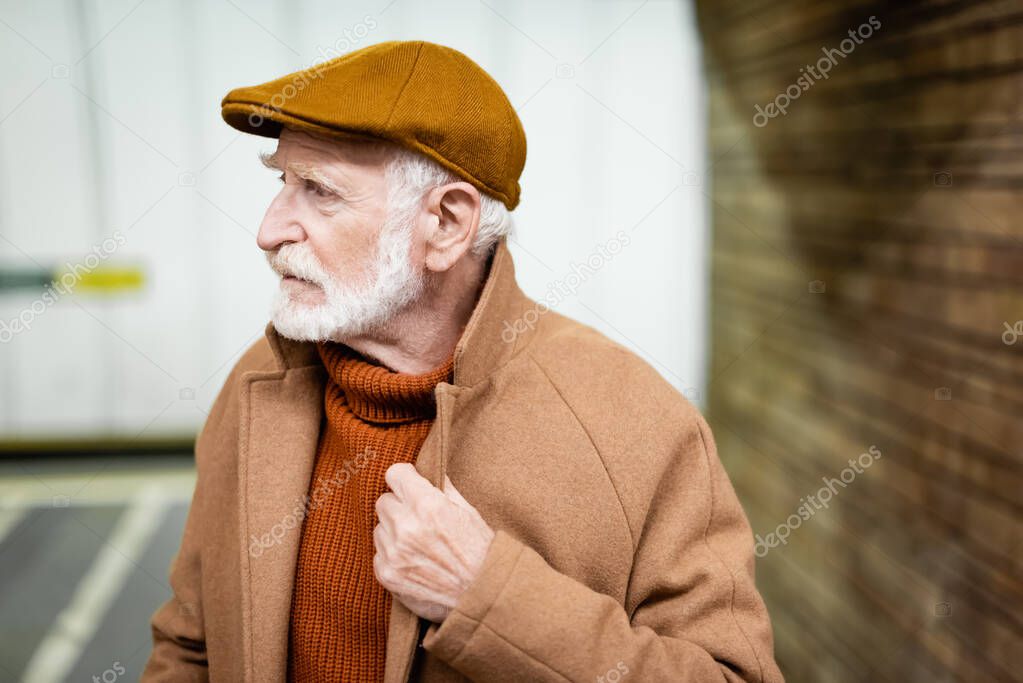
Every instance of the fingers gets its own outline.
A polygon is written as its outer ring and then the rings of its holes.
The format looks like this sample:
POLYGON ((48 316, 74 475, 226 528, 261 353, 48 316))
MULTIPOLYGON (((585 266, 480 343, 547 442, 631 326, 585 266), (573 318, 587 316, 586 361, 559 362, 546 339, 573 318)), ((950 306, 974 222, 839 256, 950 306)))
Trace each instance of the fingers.
POLYGON ((409 463, 395 463, 388 468, 385 473, 385 482, 402 502, 409 502, 417 498, 427 496, 436 491, 435 487, 426 479, 420 475, 413 465, 409 463))
POLYGON ((453 502, 463 507, 472 508, 474 507, 466 501, 460 492, 455 487, 447 475, 445 473, 443 493, 453 502))
POLYGON ((395 494, 390 492, 386 492, 377 499, 375 506, 375 511, 379 522, 389 533, 393 532, 394 521, 400 513, 400 509, 402 504, 395 494))

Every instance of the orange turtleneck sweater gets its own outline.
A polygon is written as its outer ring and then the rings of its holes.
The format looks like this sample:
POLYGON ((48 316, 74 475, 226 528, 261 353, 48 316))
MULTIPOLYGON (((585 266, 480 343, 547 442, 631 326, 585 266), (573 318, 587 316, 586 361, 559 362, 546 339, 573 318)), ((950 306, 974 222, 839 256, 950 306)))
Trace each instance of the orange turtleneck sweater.
POLYGON ((309 503, 301 534, 290 617, 288 681, 334 681, 368 683, 382 680, 392 596, 376 580, 373 569, 374 545, 372 533, 377 522, 374 503, 387 489, 383 474, 392 463, 414 462, 436 415, 434 388, 440 382, 453 381, 453 354, 435 370, 419 375, 396 373, 342 344, 321 342, 317 347, 328 376, 324 398, 325 411, 309 493, 309 503))

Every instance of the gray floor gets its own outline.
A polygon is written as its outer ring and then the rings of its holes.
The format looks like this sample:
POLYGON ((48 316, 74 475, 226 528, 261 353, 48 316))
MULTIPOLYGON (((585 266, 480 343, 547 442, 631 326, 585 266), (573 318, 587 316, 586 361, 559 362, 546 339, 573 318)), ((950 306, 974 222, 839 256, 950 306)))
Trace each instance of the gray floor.
POLYGON ((34 463, 0 467, 0 602, 0 681, 43 681, 138 680, 151 646, 148 622, 152 613, 171 593, 166 579, 169 563, 180 541, 194 477, 188 457, 166 461, 76 462, 70 467, 34 463))

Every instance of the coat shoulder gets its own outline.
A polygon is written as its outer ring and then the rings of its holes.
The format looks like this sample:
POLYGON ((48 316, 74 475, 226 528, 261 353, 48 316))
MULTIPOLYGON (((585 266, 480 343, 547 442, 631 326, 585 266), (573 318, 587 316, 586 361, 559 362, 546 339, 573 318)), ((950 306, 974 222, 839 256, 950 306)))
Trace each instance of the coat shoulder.
POLYGON ((557 322, 557 332, 546 336, 533 345, 530 355, 585 432, 615 489, 634 537, 638 537, 652 499, 665 476, 705 478, 709 428, 699 410, 649 363, 634 352, 587 325, 566 318, 557 322))
POLYGON ((593 327, 558 314, 559 319, 552 327, 553 331, 531 347, 530 354, 552 382, 579 402, 621 409, 616 413, 622 421, 652 413, 661 414, 665 419, 685 417, 694 421, 700 414, 696 407, 650 363, 633 351, 593 327))

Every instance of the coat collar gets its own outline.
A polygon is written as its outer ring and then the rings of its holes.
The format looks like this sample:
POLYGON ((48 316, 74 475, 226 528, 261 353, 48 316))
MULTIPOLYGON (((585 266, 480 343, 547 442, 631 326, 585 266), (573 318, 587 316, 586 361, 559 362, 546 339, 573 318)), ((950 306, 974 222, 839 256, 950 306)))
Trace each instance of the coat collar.
MULTIPOLYGON (((460 387, 469 387, 484 379, 511 359, 528 341, 534 332, 533 326, 528 324, 526 313, 537 305, 526 297, 517 284, 513 259, 505 236, 500 239, 495 248, 484 284, 473 312, 455 348, 453 384, 460 387)), ((280 335, 271 322, 266 326, 265 333, 275 357, 279 369, 285 370, 321 364, 314 343, 291 340, 280 335)), ((535 309, 538 316, 542 311, 535 309)))

